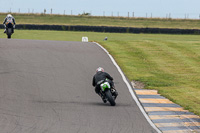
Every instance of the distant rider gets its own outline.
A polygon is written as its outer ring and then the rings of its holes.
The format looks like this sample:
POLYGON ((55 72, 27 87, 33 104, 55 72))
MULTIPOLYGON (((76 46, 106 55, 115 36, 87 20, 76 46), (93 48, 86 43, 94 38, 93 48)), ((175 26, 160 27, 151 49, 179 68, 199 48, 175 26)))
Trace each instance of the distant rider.
POLYGON ((100 67, 96 69, 96 73, 93 77, 93 81, 92 85, 95 87, 95 91, 98 95, 102 97, 103 101, 104 99, 104 98, 102 94, 100 92, 100 85, 101 83, 98 82, 104 80, 108 79, 108 81, 110 84, 112 89, 114 89, 115 90, 114 94, 116 98, 118 94, 115 88, 114 85, 113 78, 107 73, 103 71, 105 70, 101 67, 100 67))
POLYGON ((15 27, 16 22, 15 24, 15 18, 10 14, 8 14, 5 19, 3 23, 5 27, 4 33, 6 33, 6 23, 8 20, 12 20, 14 24, 13 27, 14 29, 15 27))

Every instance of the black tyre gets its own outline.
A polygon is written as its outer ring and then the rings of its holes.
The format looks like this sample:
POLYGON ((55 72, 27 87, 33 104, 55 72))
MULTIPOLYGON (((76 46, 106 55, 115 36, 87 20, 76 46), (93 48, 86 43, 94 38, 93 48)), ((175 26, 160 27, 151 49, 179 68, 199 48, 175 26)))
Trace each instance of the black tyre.
POLYGON ((109 90, 105 92, 105 94, 107 98, 110 103, 111 106, 115 106, 116 104, 114 98, 112 96, 111 92, 109 90))
POLYGON ((7 38, 10 39, 11 37, 11 35, 8 35, 7 38))
POLYGON ((7 34, 7 38, 10 39, 11 38, 12 30, 11 28, 8 28, 7 34))

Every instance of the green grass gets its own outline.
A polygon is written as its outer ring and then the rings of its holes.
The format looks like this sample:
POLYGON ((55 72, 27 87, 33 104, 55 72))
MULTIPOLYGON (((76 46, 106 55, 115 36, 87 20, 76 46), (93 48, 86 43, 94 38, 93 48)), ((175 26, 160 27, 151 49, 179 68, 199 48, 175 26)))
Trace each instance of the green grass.
POLYGON ((146 34, 134 35, 129 34, 125 35, 121 35, 109 40, 109 42, 100 42, 104 47, 110 51, 126 75, 130 80, 136 80, 145 83, 147 89, 157 89, 160 94, 168 98, 174 102, 195 113, 200 115, 200 57, 200 41, 199 36, 183 35, 152 35, 146 34))
MULTIPOLYGON (((17 25, 18 24, 42 24, 69 25, 78 25, 97 26, 109 26, 128 27, 134 27, 147 28, 145 27, 154 28, 171 28, 190 29, 200 29, 200 22, 199 20, 185 19, 171 19, 151 18, 135 18, 115 17, 102 17, 84 16, 54 15, 53 15, 33 14, 13 14, 14 18, 15 17, 17 25)), ((0 13, 0 20, 2 20, 3 21, 6 16, 6 14, 4 13, 0 13)))
MULTIPOLYGON (((21 30, 16 30, 12 37, 12 38, 23 39, 51 40, 74 41, 81 41, 81 36, 88 36, 90 41, 97 41, 107 49, 113 56, 129 80, 135 80, 143 82, 146 86, 147 89, 157 89, 160 94, 168 98, 174 102, 182 106, 186 109, 200 116, 200 52, 200 37, 197 35, 171 35, 149 34, 134 34, 106 33, 84 32, 53 31, 21 30), (109 41, 102 41, 107 36, 109 41)), ((2 33, 4 30, 0 30, 0 37, 6 38, 6 35, 2 33)))

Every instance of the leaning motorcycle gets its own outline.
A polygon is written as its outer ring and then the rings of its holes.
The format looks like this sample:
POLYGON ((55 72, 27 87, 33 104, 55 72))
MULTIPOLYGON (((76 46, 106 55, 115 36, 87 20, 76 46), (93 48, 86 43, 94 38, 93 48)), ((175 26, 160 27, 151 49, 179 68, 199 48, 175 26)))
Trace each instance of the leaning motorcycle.
POLYGON ((10 39, 12 34, 14 33, 14 24, 12 20, 13 19, 8 19, 6 23, 6 30, 7 38, 10 39))
POLYGON ((105 104, 108 100, 111 106, 115 106, 116 104, 115 100, 117 95, 114 95, 117 93, 115 89, 113 87, 112 89, 110 83, 106 80, 104 80, 100 85, 101 90, 100 91, 101 95, 102 94, 104 98, 103 100, 106 100, 104 102, 105 104))

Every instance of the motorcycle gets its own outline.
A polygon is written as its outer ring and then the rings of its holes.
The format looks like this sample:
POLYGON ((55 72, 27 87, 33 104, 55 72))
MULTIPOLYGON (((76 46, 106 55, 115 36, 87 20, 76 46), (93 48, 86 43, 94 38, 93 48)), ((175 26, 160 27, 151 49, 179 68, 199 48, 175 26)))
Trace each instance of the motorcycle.
POLYGON ((14 33, 14 24, 12 20, 13 19, 8 19, 6 23, 6 30, 7 38, 10 39, 12 34, 14 33))
POLYGON ((107 81, 109 80, 105 80, 101 82, 103 83, 100 84, 100 89, 101 87, 100 92, 102 95, 104 103, 106 103, 108 100, 111 106, 115 106, 116 104, 115 100, 118 94, 117 93, 115 89, 113 88, 111 88, 111 86, 109 82, 107 81))

